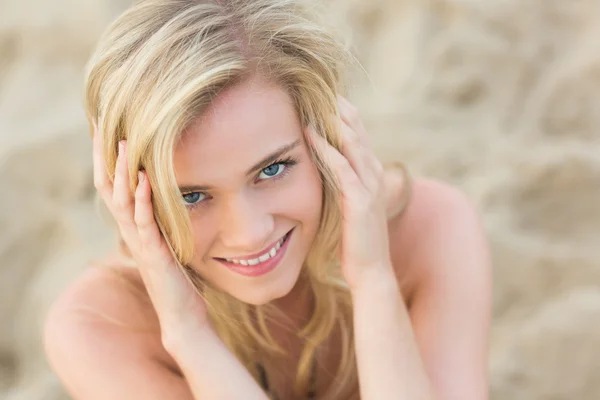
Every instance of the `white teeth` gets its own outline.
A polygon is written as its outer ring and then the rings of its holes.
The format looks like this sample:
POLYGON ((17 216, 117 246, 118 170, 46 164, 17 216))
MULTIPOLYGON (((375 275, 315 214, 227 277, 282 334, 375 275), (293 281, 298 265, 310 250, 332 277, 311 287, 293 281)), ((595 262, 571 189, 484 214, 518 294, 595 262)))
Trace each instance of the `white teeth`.
POLYGON ((234 259, 224 259, 227 261, 236 264, 240 264, 244 266, 253 266, 266 261, 271 258, 275 256, 285 240, 285 236, 277 242, 270 250, 259 257, 254 259, 245 259, 247 260, 241 259, 240 260, 234 259))

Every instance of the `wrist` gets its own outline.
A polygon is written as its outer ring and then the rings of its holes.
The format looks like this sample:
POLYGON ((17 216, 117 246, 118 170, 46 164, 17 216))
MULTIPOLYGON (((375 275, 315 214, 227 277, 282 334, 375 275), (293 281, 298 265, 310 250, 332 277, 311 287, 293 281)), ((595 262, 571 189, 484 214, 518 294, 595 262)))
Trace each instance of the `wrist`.
POLYGON ((178 355, 184 354, 191 344, 194 346, 200 345, 206 343, 213 343, 217 340, 220 340, 218 336, 211 325, 207 323, 208 324, 197 325, 179 324, 176 326, 167 327, 162 329, 161 338, 163 346, 168 353, 175 358, 178 358, 178 355))
POLYGON ((388 292, 389 290, 398 291, 399 289, 395 273, 391 264, 386 263, 364 269, 359 278, 351 285, 350 289, 353 296, 366 292, 370 292, 374 291, 379 292, 388 292))

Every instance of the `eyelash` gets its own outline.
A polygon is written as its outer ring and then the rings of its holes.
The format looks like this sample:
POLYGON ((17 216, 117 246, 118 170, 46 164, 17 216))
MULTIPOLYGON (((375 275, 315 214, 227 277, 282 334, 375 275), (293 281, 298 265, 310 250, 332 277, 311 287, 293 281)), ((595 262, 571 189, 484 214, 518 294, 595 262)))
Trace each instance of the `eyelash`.
MULTIPOLYGON (((287 157, 279 159, 275 161, 259 171, 259 175, 266 169, 273 166, 280 164, 284 166, 284 170, 277 175, 267 179, 255 179, 255 182, 258 183, 262 181, 276 181, 284 177, 289 173, 290 169, 298 163, 298 159, 288 156, 287 157)), ((185 205, 188 210, 192 211, 198 207, 205 204, 204 199, 194 203, 186 203, 185 205)), ((190 195, 197 193, 204 194, 201 192, 189 192, 187 193, 183 193, 182 196, 190 195)))

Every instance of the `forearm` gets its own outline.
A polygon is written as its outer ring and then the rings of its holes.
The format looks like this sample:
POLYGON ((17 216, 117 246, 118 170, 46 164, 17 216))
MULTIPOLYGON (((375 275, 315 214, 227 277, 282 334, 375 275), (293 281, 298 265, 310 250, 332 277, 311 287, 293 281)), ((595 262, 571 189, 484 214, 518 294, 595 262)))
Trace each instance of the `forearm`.
POLYGON ((251 400, 268 400, 267 396, 243 365, 225 345, 213 330, 208 328, 180 330, 169 338, 168 350, 180 367, 195 398, 200 400, 209 399, 237 400, 241 398, 251 400))
POLYGON ((365 400, 401 399, 412 400, 429 400, 433 398, 431 388, 414 337, 408 313, 403 300, 391 266, 389 270, 382 268, 376 272, 369 273, 352 291, 354 310, 355 342, 361 398, 365 400))

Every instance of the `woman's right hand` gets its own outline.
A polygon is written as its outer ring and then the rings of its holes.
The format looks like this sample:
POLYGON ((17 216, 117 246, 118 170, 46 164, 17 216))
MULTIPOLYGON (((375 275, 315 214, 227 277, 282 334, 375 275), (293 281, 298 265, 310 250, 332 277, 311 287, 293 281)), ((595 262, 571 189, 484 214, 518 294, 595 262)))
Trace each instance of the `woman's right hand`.
POLYGON ((104 202, 116 221, 122 236, 139 268, 140 273, 160 322, 163 344, 167 350, 174 345, 180 329, 210 329, 205 303, 184 274, 181 267, 170 249, 155 220, 151 197, 151 187, 145 171, 138 171, 138 181, 135 193, 131 192, 127 158, 127 143, 123 141, 119 143, 119 151, 113 183, 109 178, 103 155, 99 130, 95 129, 93 140, 93 152, 94 184, 104 202))
POLYGON ((157 313, 161 329, 161 337, 164 348, 174 358, 183 374, 187 386, 195 399, 217 398, 222 399, 248 399, 267 400, 267 396, 240 361, 219 338, 209 321, 205 302, 185 276, 179 263, 159 229, 154 216, 151 198, 151 187, 145 172, 140 171, 135 193, 131 189, 127 161, 127 146, 125 142, 120 143, 114 181, 109 180, 101 146, 101 130, 94 129, 94 180, 97 190, 116 220, 123 239, 130 250, 136 262, 152 303, 157 313))

